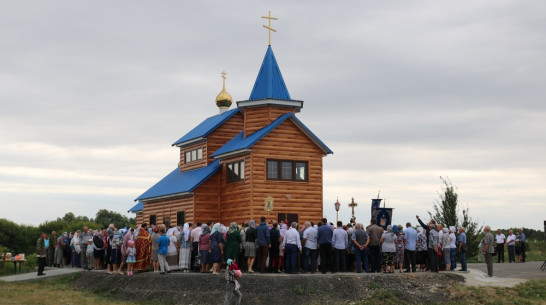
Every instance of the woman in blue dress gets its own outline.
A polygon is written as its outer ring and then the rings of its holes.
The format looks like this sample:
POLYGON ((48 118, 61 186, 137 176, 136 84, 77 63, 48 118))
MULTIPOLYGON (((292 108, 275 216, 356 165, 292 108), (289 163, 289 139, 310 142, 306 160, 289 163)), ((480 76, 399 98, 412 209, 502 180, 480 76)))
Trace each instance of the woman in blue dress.
POLYGON ((223 246, 224 240, 223 235, 220 231, 220 223, 216 223, 213 227, 211 232, 210 241, 211 251, 210 260, 213 264, 213 274, 218 275, 220 274, 220 267, 221 259, 223 252, 223 246))

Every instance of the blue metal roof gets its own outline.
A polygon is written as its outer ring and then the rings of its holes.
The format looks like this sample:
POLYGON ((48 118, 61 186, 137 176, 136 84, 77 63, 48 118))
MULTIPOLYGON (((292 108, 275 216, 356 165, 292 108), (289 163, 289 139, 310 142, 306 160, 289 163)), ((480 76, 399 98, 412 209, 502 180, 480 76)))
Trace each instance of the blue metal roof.
POLYGON ((279 117, 269 125, 244 138, 244 131, 240 133, 232 139, 211 155, 211 157, 216 157, 233 152, 242 151, 249 149, 257 142, 282 123, 288 119, 295 123, 305 134, 327 154, 333 154, 333 152, 296 117, 293 113, 289 112, 279 117))
POLYGON ((165 177, 137 198, 134 200, 139 200, 152 199, 158 197, 183 193, 190 192, 192 191, 217 172, 222 168, 217 159, 214 162, 205 167, 187 171, 180 172, 178 167, 165 177))
POLYGON ((266 53, 249 99, 250 100, 272 99, 291 100, 291 98, 284 81, 271 47, 269 45, 266 53))
POLYGON ((206 137, 209 134, 221 125, 227 120, 239 111, 237 108, 225 112, 221 114, 210 117, 206 119, 201 123, 186 134, 181 138, 175 142, 172 146, 181 145, 186 142, 197 139, 206 137))
POLYGON ((127 211, 128 212, 135 212, 142 211, 143 209, 143 202, 138 202, 137 204, 127 211))

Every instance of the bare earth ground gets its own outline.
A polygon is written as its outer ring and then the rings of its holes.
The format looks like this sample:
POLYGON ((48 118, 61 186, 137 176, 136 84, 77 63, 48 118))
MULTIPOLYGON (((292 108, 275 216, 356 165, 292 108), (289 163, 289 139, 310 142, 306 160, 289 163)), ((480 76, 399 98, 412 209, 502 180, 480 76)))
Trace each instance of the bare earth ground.
MULTIPOLYGON (((439 303, 450 299, 450 293, 447 288, 464 281, 464 277, 456 273, 378 274, 366 274, 344 273, 345 274, 281 275, 252 275, 246 274, 240 279, 243 304, 281 304, 285 305, 289 302, 295 304, 334 304, 360 302, 368 299, 381 297, 381 293, 386 291, 402 300, 411 303, 439 303)), ((195 274, 173 273, 165 275, 150 273, 139 273, 132 277, 111 275, 100 272, 85 272, 71 283, 74 287, 99 294, 111 296, 124 301, 147 301, 151 303, 172 304, 221 304, 223 300, 225 280, 223 276, 213 276, 209 274, 195 274)))

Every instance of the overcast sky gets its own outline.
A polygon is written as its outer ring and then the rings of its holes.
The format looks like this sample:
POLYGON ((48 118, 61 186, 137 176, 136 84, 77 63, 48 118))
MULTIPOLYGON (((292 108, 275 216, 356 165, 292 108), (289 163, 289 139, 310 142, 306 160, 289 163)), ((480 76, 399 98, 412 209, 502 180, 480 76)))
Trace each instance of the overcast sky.
POLYGON ((134 204, 133 200, 177 166, 179 151, 170 145, 208 116, 219 113, 214 100, 221 88, 220 71, 228 72, 227 89, 236 101, 248 99, 267 46, 267 32, 262 26, 268 10, 280 20, 273 22, 272 46, 292 98, 306 101, 298 117, 335 152, 324 159, 324 212, 331 220, 335 218, 334 204, 338 195, 341 203, 340 218, 348 221, 351 196, 359 203, 356 217, 360 222, 369 219, 370 201, 380 190, 387 206, 395 208, 394 223, 414 222, 416 213, 425 217, 442 187, 440 176, 448 177, 458 189, 460 201, 480 223, 502 228, 520 226, 542 229, 546 212, 546 1, 245 1, 0 1, 0 175, 1 217, 21 223, 39 224, 70 212, 92 217, 101 207, 126 214, 134 204))

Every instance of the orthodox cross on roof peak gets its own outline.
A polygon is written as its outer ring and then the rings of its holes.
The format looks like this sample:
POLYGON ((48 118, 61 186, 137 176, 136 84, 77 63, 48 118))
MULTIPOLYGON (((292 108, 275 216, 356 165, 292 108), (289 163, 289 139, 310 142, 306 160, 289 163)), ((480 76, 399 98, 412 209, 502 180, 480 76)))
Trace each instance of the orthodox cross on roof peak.
POLYGON ((351 204, 350 202, 348 206, 352 208, 352 215, 354 218, 354 209, 357 205, 358 207, 358 202, 357 204, 354 200, 354 196, 352 199, 352 200, 351 204))
POLYGON ((268 29, 269 39, 269 45, 271 45, 271 31, 276 32, 276 30, 271 27, 271 20, 277 20, 279 19, 275 17, 271 17, 271 13, 270 10, 268 16, 263 16, 260 18, 268 19, 268 26, 264 25, 262 26, 267 29, 268 29))

